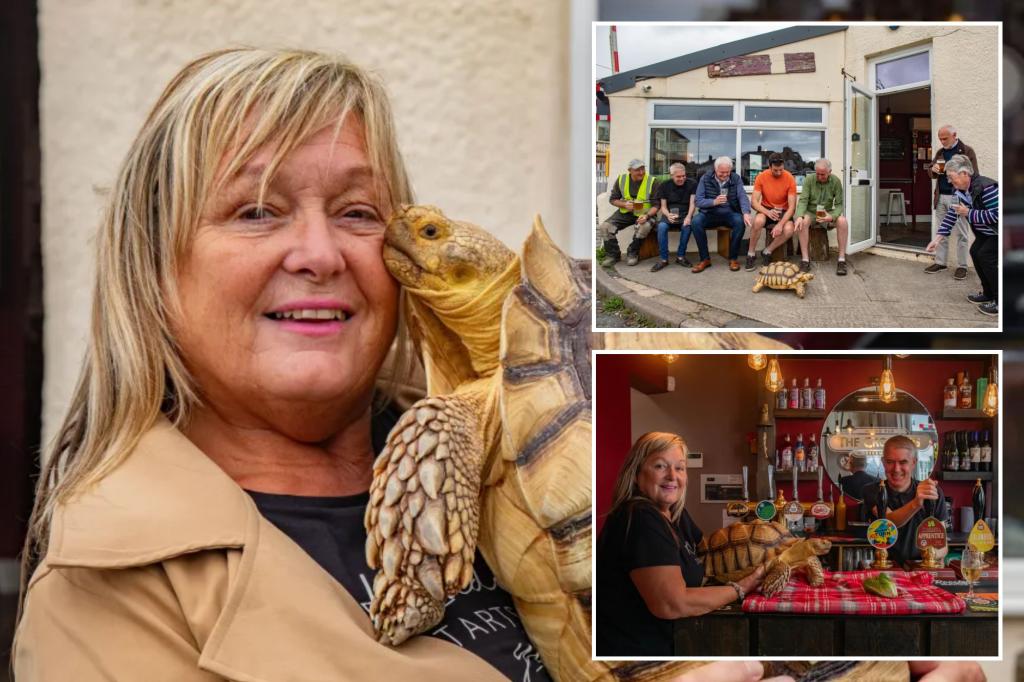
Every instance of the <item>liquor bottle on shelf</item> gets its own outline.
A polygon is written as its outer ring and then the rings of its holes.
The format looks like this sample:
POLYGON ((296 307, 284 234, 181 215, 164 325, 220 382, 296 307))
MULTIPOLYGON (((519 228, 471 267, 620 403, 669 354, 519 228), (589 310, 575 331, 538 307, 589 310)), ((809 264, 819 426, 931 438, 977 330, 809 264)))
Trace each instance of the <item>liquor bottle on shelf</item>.
POLYGON ((971 461, 968 440, 967 431, 958 431, 957 433, 959 438, 960 466, 960 471, 970 471, 971 461))
POLYGON ((969 378, 969 373, 965 371, 964 374, 964 380, 959 389, 959 409, 970 409, 973 405, 973 386, 969 378))
POLYGON ((980 447, 981 465, 981 471, 992 472, 992 445, 990 439, 990 432, 986 429, 983 433, 983 440, 980 447))
POLYGON ((973 492, 972 499, 972 505, 974 513, 975 522, 984 518, 985 504, 985 495, 983 486, 980 478, 976 480, 973 492))
POLYGON ((780 469, 785 470, 791 469, 793 466, 793 450, 790 437, 788 433, 786 433, 784 439, 784 446, 782 452, 782 463, 780 469))
POLYGON ((789 395, 789 409, 799 409, 800 405, 800 390, 797 385, 797 379, 793 377, 789 395))
POLYGON ((981 471, 981 449, 977 432, 971 432, 970 437, 969 454, 971 462, 971 471, 981 471))
POLYGON ((814 409, 824 411, 826 402, 826 392, 822 385, 822 381, 819 377, 814 392, 814 409))
POLYGON ((943 389, 943 406, 945 410, 947 408, 954 409, 958 406, 958 392, 957 387, 954 383, 954 378, 948 378, 947 383, 943 389))
POLYGON ((975 398, 975 403, 974 408, 980 410, 983 408, 984 397, 988 386, 988 378, 983 374, 976 381, 974 394, 975 398))
POLYGON ((787 409, 788 405, 788 392, 787 388, 783 384, 779 389, 777 393, 776 402, 776 410, 783 410, 787 409))
POLYGON ((810 385, 809 378, 805 377, 800 399, 801 401, 801 409, 809 410, 813 408, 813 391, 810 385))
POLYGON ((808 469, 809 471, 814 472, 818 470, 819 464, 819 449, 816 440, 816 434, 812 432, 810 435, 810 444, 807 455, 808 469))
POLYGON ((794 449, 794 466, 797 472, 802 472, 806 470, 806 452, 804 444, 802 440, 802 432, 797 437, 796 443, 794 449))

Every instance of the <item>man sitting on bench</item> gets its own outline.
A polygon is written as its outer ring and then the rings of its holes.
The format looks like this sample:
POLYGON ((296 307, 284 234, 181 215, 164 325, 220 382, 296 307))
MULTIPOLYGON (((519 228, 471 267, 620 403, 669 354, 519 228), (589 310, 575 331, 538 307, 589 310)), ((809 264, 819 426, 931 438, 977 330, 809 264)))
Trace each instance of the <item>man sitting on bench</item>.
POLYGON ((837 233, 838 250, 837 275, 843 276, 847 274, 846 251, 848 236, 848 222, 842 214, 844 209, 842 181, 836 176, 831 174, 832 165, 828 159, 820 158, 814 163, 815 179, 804 182, 796 210, 797 218, 795 228, 801 248, 801 271, 810 271, 809 248, 809 230, 816 226, 827 230, 836 229, 837 233))
POLYGON ((756 250, 761 231, 766 229, 765 247, 762 253, 763 266, 767 266, 771 261, 774 250, 789 241, 795 231, 792 219, 795 213, 796 199, 796 184, 794 176, 783 168, 783 158, 781 154, 773 153, 769 156, 769 168, 759 173, 755 178, 751 204, 756 213, 751 230, 745 268, 748 271, 754 270, 756 265, 756 250))
POLYGON ((732 271, 740 270, 738 256, 745 228, 751 226, 750 203, 739 175, 732 171, 733 161, 729 156, 721 156, 715 160, 713 169, 704 174, 698 183, 696 194, 696 204, 699 209, 692 222, 694 236, 696 240, 701 261, 691 271, 695 273, 701 272, 711 265, 706 232, 707 227, 728 227, 731 231, 729 254, 729 266, 732 271))

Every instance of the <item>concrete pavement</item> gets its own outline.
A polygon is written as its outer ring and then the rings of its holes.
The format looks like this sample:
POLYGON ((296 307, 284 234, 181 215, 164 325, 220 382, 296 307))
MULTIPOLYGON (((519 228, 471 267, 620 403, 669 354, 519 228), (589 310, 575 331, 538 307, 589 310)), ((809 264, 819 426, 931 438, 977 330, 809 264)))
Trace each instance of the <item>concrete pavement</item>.
MULTIPOLYGON (((952 278, 952 268, 935 275, 922 272, 932 261, 931 257, 908 254, 892 257, 863 252, 848 257, 849 275, 842 277, 835 274, 836 255, 833 249, 828 262, 812 263, 813 280, 807 284, 806 298, 800 300, 794 292, 764 288, 756 294, 751 291, 758 272, 731 272, 725 259, 712 253, 712 267, 697 275, 673 262, 657 273, 649 272, 657 258, 646 259, 631 267, 623 261, 608 269, 597 267, 598 289, 607 295, 621 296, 627 305, 663 327, 898 328, 997 328, 998 318, 982 314, 965 298, 982 288, 973 268, 963 282, 952 278)), ((629 229, 620 232, 621 251, 626 252, 629 229)), ((670 252, 674 253, 676 235, 670 235, 670 252)), ((696 254, 688 254, 691 261, 696 262, 696 254)))

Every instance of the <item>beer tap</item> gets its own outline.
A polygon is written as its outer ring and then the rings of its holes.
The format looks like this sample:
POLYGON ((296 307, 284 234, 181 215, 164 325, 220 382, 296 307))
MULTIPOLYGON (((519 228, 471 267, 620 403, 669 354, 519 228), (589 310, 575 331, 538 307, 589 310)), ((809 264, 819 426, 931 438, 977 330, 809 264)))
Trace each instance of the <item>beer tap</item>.
POLYGON ((749 497, 748 478, 748 465, 742 466, 743 496, 743 502, 736 501, 729 503, 726 508, 727 515, 738 518, 745 518, 753 509, 753 505, 751 505, 749 497))

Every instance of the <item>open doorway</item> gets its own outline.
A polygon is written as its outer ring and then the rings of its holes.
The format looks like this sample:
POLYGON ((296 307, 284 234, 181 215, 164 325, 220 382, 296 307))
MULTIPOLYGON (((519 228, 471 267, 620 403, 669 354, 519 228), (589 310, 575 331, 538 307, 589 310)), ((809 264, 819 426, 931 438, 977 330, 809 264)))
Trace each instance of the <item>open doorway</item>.
POLYGON ((931 239, 932 227, 933 183, 928 172, 932 153, 930 85, 892 94, 877 95, 879 152, 878 161, 878 195, 876 204, 878 213, 878 242, 885 245, 913 250, 923 250, 931 239))

